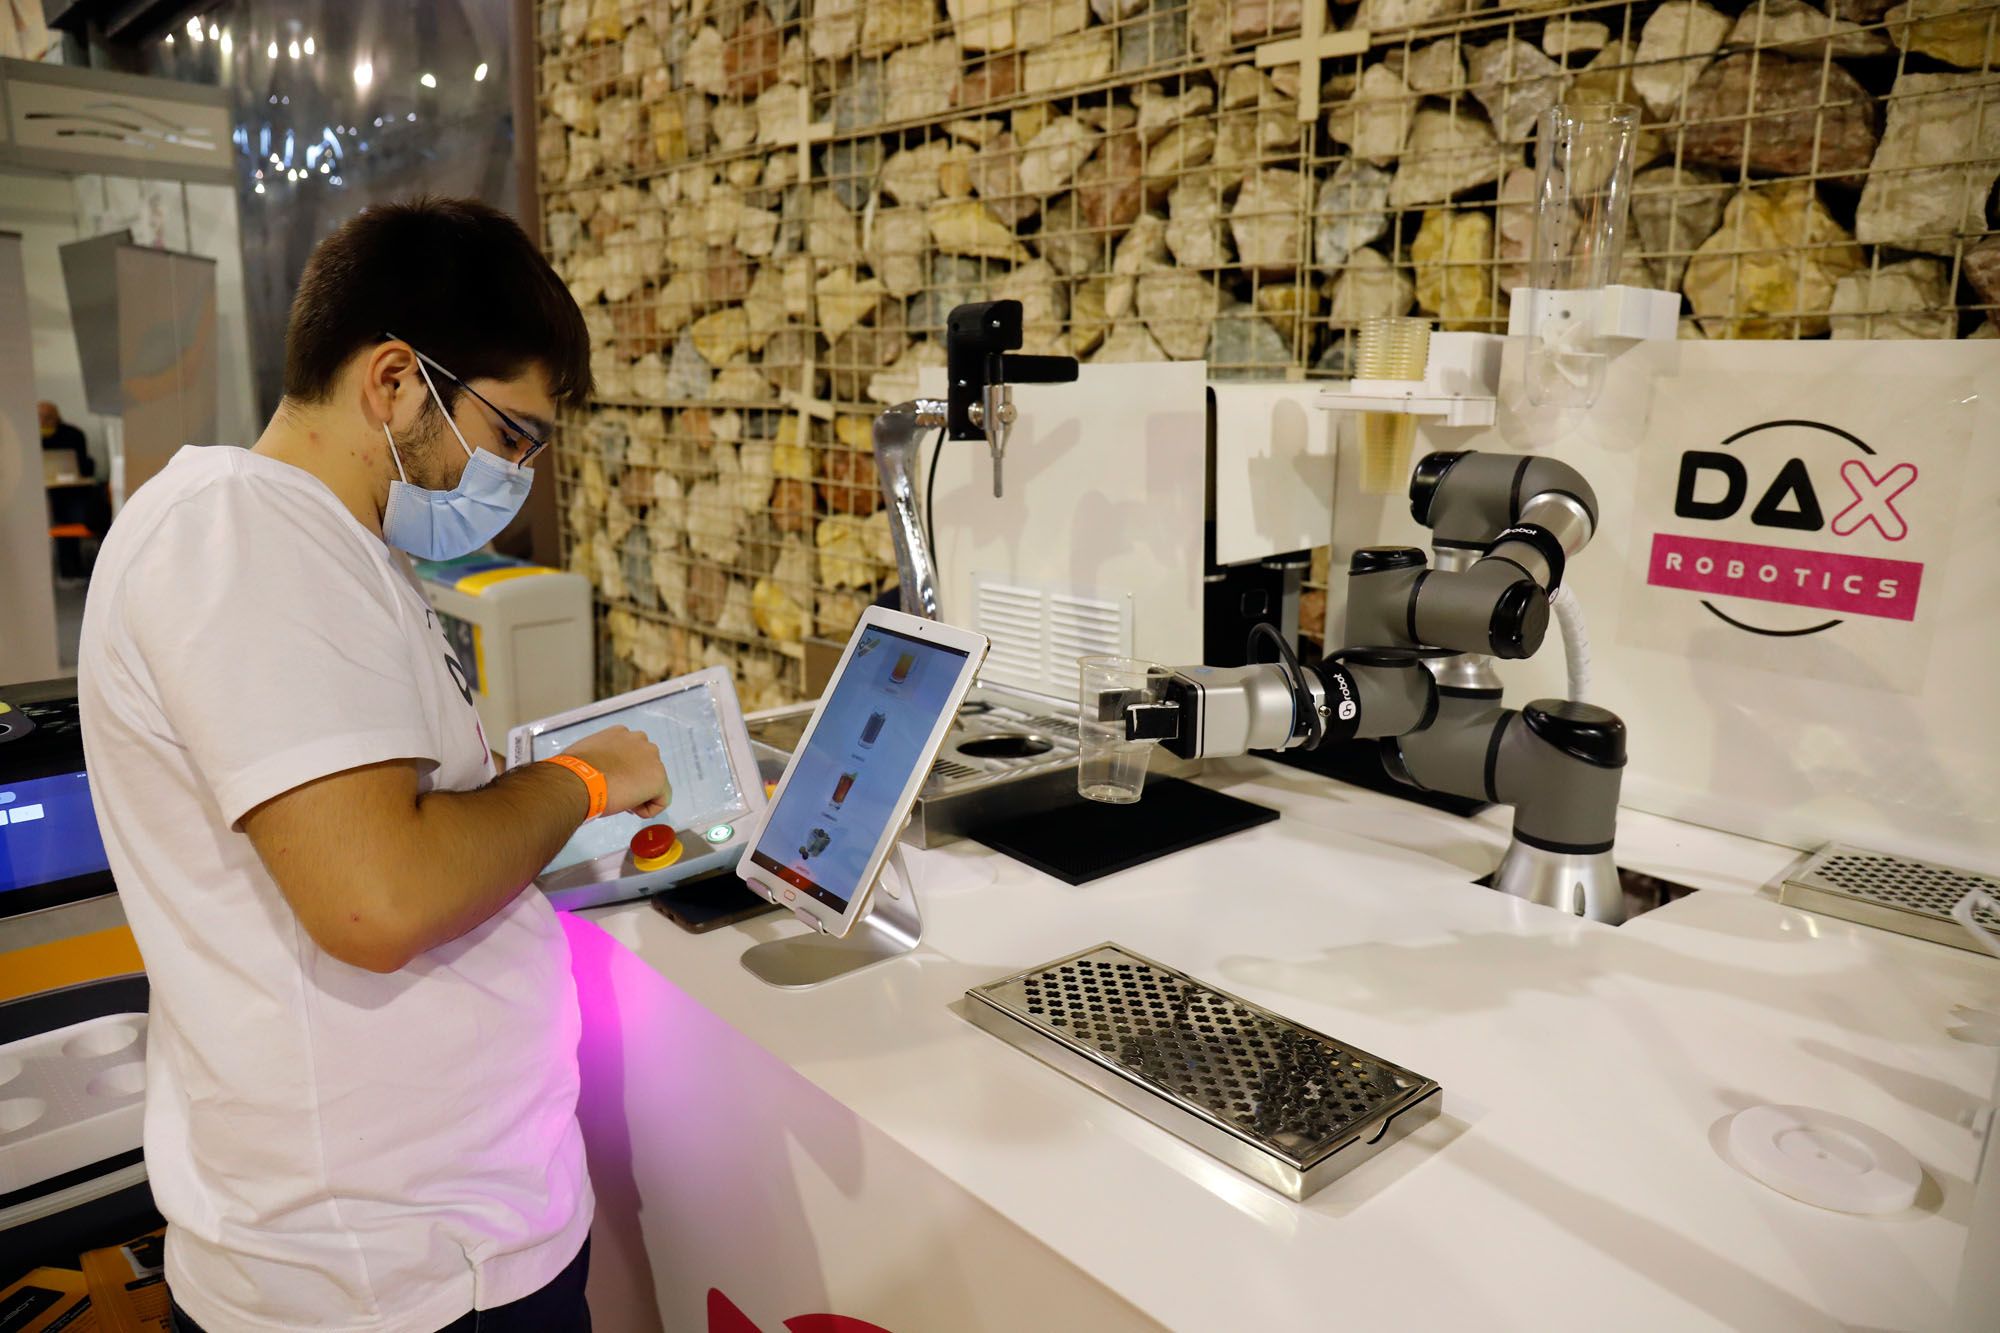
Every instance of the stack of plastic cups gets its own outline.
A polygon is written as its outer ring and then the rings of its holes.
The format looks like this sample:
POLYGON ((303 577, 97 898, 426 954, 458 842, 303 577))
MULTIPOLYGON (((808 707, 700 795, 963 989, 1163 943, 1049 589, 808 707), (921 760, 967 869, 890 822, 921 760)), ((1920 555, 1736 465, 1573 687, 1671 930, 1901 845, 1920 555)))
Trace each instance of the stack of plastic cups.
MULTIPOLYGON (((1414 317, 1386 316, 1368 319, 1361 325, 1354 378, 1358 380, 1423 381, 1426 372, 1431 329, 1428 321, 1414 317)), ((1417 418, 1406 413, 1366 412, 1360 414, 1363 463, 1361 485, 1364 493, 1380 495, 1399 494, 1410 475, 1417 418)))

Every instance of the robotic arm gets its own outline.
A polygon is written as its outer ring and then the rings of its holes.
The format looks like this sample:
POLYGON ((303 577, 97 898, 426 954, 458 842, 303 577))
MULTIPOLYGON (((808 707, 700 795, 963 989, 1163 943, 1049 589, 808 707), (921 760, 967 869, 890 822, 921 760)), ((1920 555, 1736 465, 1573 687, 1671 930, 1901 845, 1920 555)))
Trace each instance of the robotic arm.
POLYGON ((1348 574, 1347 640, 1356 645, 1302 667, 1280 641, 1281 662, 1237 668, 1186 667, 1175 672, 1161 701, 1122 704, 1128 738, 1154 740, 1183 758, 1307 748, 1338 740, 1379 739, 1387 771, 1406 784, 1514 806, 1513 838, 1494 879, 1497 888, 1561 910, 1610 922, 1623 919, 1622 893, 1611 857, 1625 741, 1624 723, 1607 710, 1567 700, 1540 699, 1517 711, 1502 707, 1502 688, 1488 658, 1526 659, 1539 649, 1548 629, 1549 605, 1569 559, 1585 546, 1597 525, 1595 495, 1573 468, 1546 458, 1465 452, 1433 454, 1419 465, 1411 490, 1413 515, 1436 533, 1437 567, 1414 547, 1375 547, 1355 552, 1348 574))

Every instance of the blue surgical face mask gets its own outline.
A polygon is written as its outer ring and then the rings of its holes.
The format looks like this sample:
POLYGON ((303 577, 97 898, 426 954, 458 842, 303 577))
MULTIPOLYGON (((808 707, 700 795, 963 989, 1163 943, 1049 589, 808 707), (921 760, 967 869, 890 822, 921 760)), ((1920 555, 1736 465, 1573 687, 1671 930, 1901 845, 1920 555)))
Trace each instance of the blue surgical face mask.
POLYGON ((533 473, 482 448, 475 451, 466 443, 420 360, 417 365, 435 402, 469 460, 456 486, 445 492, 410 485, 387 422, 383 427, 400 477, 391 483, 383 518, 384 541, 420 559, 448 560, 473 552, 491 540, 517 515, 531 490, 533 473))

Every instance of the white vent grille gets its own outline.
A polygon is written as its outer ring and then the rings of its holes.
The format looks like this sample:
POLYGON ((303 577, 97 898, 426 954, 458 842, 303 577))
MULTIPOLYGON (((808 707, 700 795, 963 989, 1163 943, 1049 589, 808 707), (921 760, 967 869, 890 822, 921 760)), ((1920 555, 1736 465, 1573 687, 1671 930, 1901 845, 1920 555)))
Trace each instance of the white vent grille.
POLYGON ((1076 690, 1076 658, 1094 655, 1130 656, 1132 641, 1132 604, 1130 596, 1109 598, 996 578, 990 574, 973 574, 974 628, 991 639, 991 649, 982 675, 984 679, 1065 699, 1076 690))

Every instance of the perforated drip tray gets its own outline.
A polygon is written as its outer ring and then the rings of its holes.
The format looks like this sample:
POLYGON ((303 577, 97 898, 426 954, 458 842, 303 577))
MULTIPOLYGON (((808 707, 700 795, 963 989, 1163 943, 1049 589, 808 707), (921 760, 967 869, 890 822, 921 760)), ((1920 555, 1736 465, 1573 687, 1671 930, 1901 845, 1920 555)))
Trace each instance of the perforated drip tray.
POLYGON ((1442 1102, 1439 1084, 1108 943, 967 992, 966 1014, 973 1022, 1284 1195, 1302 1200, 1437 1114, 1442 1102))
MULTIPOLYGON (((2000 878, 1936 863, 1829 843, 1784 881, 1778 898, 1785 904, 1934 942, 1980 952, 1980 945, 1949 913, 1968 892, 1978 889, 2000 899, 2000 878)), ((2000 933, 2000 915, 1982 907, 1975 909, 1975 919, 1989 931, 2000 933)))

